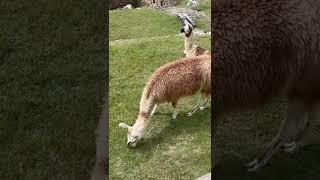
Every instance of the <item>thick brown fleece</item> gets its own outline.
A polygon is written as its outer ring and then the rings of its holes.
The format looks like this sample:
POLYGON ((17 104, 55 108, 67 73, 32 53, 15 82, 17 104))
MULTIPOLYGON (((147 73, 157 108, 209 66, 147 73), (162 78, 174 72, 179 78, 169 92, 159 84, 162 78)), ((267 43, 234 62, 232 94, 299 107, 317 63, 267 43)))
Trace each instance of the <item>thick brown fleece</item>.
POLYGON ((212 41, 213 101, 213 109, 216 113, 244 109, 258 106, 264 104, 271 98, 275 96, 284 95, 290 98, 295 98, 309 104, 313 104, 320 99, 320 61, 319 57, 320 53, 320 1, 314 0, 236 0, 232 1, 224 0, 214 0, 212 8, 212 41))
POLYGON ((141 104, 143 107, 146 104, 142 102, 152 102, 156 104, 161 103, 167 102, 171 102, 176 103, 181 97, 190 96, 195 94, 199 91, 209 96, 211 92, 211 56, 204 55, 202 56, 192 57, 188 58, 184 58, 171 63, 165 65, 159 68, 150 78, 146 86, 142 96, 141 104))
POLYGON ((203 55, 207 53, 208 53, 209 56, 209 54, 208 51, 203 48, 202 48, 198 46, 195 48, 195 56, 198 56, 203 55))

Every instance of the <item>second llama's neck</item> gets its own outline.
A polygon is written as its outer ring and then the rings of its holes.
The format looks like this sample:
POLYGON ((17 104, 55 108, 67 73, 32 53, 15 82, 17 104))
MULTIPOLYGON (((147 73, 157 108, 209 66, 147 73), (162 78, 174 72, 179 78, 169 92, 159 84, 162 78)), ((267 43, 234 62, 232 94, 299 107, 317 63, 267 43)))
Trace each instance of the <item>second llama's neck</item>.
POLYGON ((185 51, 189 51, 189 50, 193 49, 194 45, 193 42, 193 33, 190 33, 192 34, 188 37, 185 37, 185 51))

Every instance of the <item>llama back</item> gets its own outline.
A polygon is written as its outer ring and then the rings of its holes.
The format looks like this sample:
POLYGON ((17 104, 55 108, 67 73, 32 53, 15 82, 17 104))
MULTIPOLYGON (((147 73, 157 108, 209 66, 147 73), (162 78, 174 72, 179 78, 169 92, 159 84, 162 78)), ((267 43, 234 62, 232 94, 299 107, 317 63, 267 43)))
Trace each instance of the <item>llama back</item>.
POLYGON ((173 102, 177 101, 180 97, 193 95, 200 89, 205 85, 211 87, 210 83, 211 79, 211 71, 210 67, 211 57, 209 56, 197 56, 199 57, 184 58, 180 60, 167 64, 159 68, 150 78, 144 90, 143 95, 142 101, 146 101, 150 97, 149 101, 164 102, 173 102))
MULTIPOLYGON (((305 96, 302 90, 310 89, 310 85, 300 83, 306 82, 309 69, 314 66, 319 67, 319 56, 320 48, 319 43, 320 14, 316 7, 320 5, 319 1, 314 0, 306 1, 295 0, 279 1, 275 0, 267 1, 250 0, 230 1, 227 3, 222 0, 217 0, 213 7, 215 11, 212 15, 216 23, 212 24, 212 33, 213 39, 212 44, 214 64, 213 68, 215 77, 214 85, 215 89, 214 97, 215 103, 215 110, 223 109, 225 111, 229 109, 237 109, 240 107, 255 107, 266 102, 271 98, 278 95, 305 96)), ((313 72, 309 77, 315 77, 313 72)))

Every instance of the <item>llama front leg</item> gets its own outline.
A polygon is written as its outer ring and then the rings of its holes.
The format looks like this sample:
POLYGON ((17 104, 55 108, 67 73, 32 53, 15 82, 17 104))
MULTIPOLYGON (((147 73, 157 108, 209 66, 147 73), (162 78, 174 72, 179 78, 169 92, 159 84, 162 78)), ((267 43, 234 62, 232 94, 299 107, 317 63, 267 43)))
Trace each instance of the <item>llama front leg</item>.
POLYGON ((308 118, 305 118, 304 120, 303 118, 300 124, 300 129, 299 133, 295 139, 295 140, 290 143, 288 143, 284 144, 282 148, 284 152, 291 153, 293 153, 299 151, 299 149, 303 147, 307 144, 308 144, 308 141, 311 134, 310 122, 308 118))
POLYGON ((155 106, 154 104, 154 107, 151 113, 151 116, 154 114, 157 107, 157 103, 155 106))
POLYGON ((293 102, 289 104, 289 105, 287 113, 287 117, 286 119, 282 124, 277 135, 263 152, 262 154, 261 154, 251 162, 247 164, 248 170, 250 172, 259 170, 262 167, 266 165, 273 155, 279 151, 281 147, 283 147, 287 145, 291 145, 301 133, 305 129, 304 124, 305 126, 309 123, 305 123, 308 121, 308 114, 309 114, 304 105, 298 102, 293 102))
POLYGON ((173 119, 176 119, 178 114, 178 111, 176 107, 177 107, 177 102, 172 102, 173 110, 173 114, 172 115, 173 119))
POLYGON ((204 103, 198 108, 201 110, 203 110, 207 108, 207 105, 209 101, 209 97, 206 97, 204 103))
POLYGON ((203 105, 205 103, 201 103, 205 101, 204 100, 205 97, 201 92, 200 97, 196 106, 193 107, 192 111, 188 112, 188 116, 191 116, 199 109, 201 104, 203 105))

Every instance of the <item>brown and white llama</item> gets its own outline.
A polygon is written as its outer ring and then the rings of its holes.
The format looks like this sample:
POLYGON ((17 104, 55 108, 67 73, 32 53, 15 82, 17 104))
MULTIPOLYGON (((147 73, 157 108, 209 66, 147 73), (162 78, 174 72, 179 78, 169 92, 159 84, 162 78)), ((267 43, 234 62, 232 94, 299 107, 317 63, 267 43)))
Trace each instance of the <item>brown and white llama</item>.
POLYGON ((193 39, 193 34, 194 26, 190 23, 188 21, 184 21, 184 26, 181 30, 181 33, 184 33, 185 36, 184 43, 185 48, 184 53, 186 56, 187 57, 197 56, 202 55, 209 55, 210 53, 209 51, 201 47, 194 44, 193 39))
POLYGON ((198 103, 189 114, 192 114, 198 110, 200 106, 204 106, 208 101, 204 99, 211 94, 211 56, 205 55, 201 56, 184 58, 171 63, 169 63, 159 68, 149 79, 143 91, 140 103, 139 115, 135 123, 132 127, 124 123, 120 123, 119 126, 123 127, 128 129, 127 142, 128 146, 133 147, 144 137, 147 128, 151 117, 155 111, 157 105, 168 102, 172 104, 174 111, 172 115, 175 119, 178 113, 176 107, 179 99, 183 97, 195 95, 200 90, 201 96, 198 103))

